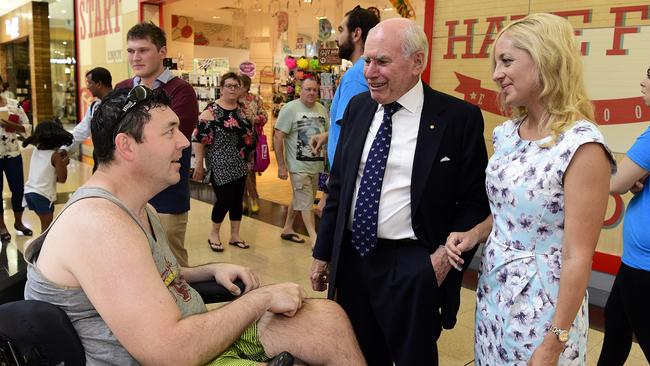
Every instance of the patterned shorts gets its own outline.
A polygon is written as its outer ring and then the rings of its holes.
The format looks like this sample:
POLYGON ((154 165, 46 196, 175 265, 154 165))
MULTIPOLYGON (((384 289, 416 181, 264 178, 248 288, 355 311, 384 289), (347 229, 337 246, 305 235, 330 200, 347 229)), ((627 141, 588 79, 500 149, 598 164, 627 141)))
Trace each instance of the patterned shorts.
POLYGON ((249 326, 240 337, 223 353, 206 365, 207 366, 253 366, 257 365, 261 362, 267 362, 271 359, 266 354, 260 341, 256 322, 249 326))

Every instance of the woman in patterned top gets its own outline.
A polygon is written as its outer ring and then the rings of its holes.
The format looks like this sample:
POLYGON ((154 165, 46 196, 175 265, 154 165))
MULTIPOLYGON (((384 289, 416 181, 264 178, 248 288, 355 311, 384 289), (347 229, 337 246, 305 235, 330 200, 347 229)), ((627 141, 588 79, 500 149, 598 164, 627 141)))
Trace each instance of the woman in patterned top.
MULTIPOLYGON (((24 189, 23 163, 18 139, 18 135, 24 135, 31 132, 31 126, 27 116, 16 100, 0 95, 0 193, 2 190, 2 173, 4 172, 11 191, 11 196, 12 208, 14 215, 14 227, 17 233, 19 232, 25 235, 30 236, 34 233, 22 223, 22 219, 24 208, 22 204, 24 189)), ((6 227, 3 216, 0 211, 0 238, 3 242, 11 240, 11 236, 6 227)))
MULTIPOLYGON (((255 95, 250 93, 251 80, 249 76, 245 75, 240 75, 242 83, 239 100, 240 105, 249 122, 253 125, 257 136, 264 134, 263 128, 268 119, 268 114, 264 108, 262 99, 259 95, 255 95)), ((252 168, 247 177, 244 194, 244 210, 250 208, 250 213, 257 213, 259 210, 259 195, 256 186, 256 172, 252 168)))
POLYGON ((238 104, 239 90, 241 86, 241 80, 237 74, 229 72, 223 75, 220 82, 220 98, 208 106, 199 117, 199 121, 192 138, 193 146, 197 163, 193 175, 193 179, 202 180, 205 173, 203 166, 204 151, 210 174, 210 181, 216 196, 216 200, 212 212, 212 228, 208 241, 210 248, 217 253, 224 250, 219 232, 223 220, 228 211, 231 224, 231 235, 229 244, 245 249, 250 245, 242 240, 239 234, 242 212, 242 200, 246 178, 250 170, 252 153, 255 147, 255 135, 252 124, 248 121, 238 104))
POLYGON ((548 14, 532 14, 508 25, 497 35, 492 56, 493 78, 499 87, 501 104, 510 110, 512 117, 493 131, 494 152, 486 170, 486 184, 492 215, 468 232, 450 234, 446 245, 450 263, 455 266, 463 265, 459 254, 486 240, 478 282, 475 330, 475 358, 478 365, 584 365, 586 361, 588 322, 586 289, 591 271, 592 260, 608 202, 609 180, 615 164, 602 135, 594 123, 593 107, 586 94, 579 49, 571 24, 563 18, 548 14))

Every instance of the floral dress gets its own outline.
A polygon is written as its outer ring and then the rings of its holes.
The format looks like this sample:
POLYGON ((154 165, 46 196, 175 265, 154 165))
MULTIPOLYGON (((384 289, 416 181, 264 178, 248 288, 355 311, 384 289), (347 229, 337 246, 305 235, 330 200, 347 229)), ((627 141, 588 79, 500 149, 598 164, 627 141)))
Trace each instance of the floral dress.
POLYGON ((263 101, 260 96, 247 93, 247 95, 239 99, 240 106, 246 117, 255 127, 256 129, 260 128, 264 126, 268 120, 268 114, 264 108, 263 101))
MULTIPOLYGON (((554 314, 559 291, 564 225, 564 199, 563 176, 574 154, 582 144, 593 142, 603 145, 608 153, 614 172, 615 164, 602 135, 594 124, 584 120, 578 121, 567 131, 558 136, 555 144, 547 147, 541 146, 551 141, 551 137, 536 141, 521 140, 518 131, 520 120, 510 120, 495 129, 493 134, 494 152, 486 170, 486 187, 493 216, 493 228, 484 248, 477 291, 477 302, 475 328, 475 356, 477 365, 525 365, 548 331, 554 314)), ((586 293, 570 330, 569 340, 560 356, 559 365, 584 365, 586 361, 588 325, 588 297, 586 293)))
POLYGON ((12 122, 22 124, 25 128, 25 133, 20 133, 9 127, 0 127, 0 158, 13 158, 21 155, 20 144, 20 140, 18 139, 18 135, 25 137, 30 136, 31 125, 27 116, 23 110, 19 105, 18 101, 14 99, 5 98, 6 106, 0 107, 3 109, 7 109, 10 115, 10 119, 12 122))
POLYGON ((251 159, 251 154, 255 147, 256 140, 253 127, 240 108, 229 110, 224 109, 216 103, 212 103, 206 109, 211 112, 213 119, 200 119, 193 133, 192 141, 201 143, 206 146, 206 161, 211 173, 211 181, 216 185, 221 186, 247 175, 250 169, 251 159))

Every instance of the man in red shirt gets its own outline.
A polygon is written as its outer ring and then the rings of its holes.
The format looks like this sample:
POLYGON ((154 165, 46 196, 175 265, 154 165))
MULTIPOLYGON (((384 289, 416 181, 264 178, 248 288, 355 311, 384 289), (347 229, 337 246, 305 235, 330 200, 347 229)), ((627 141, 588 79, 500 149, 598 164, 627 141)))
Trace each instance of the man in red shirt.
MULTIPOLYGON (((178 115, 180 122, 179 129, 189 140, 198 120, 199 111, 195 92, 191 85, 185 81, 173 75, 170 70, 163 65, 163 60, 167 57, 166 36, 162 29, 150 22, 135 25, 127 32, 127 43, 128 61, 136 77, 119 82, 115 89, 128 88, 141 84, 153 89, 161 88, 171 98, 171 109, 178 115)), ((191 145, 183 150, 180 173, 181 177, 179 182, 167 188, 152 198, 150 202, 159 214, 169 240, 172 251, 182 266, 188 266, 188 255, 184 243, 190 205, 189 180, 189 172, 191 153, 191 145)))

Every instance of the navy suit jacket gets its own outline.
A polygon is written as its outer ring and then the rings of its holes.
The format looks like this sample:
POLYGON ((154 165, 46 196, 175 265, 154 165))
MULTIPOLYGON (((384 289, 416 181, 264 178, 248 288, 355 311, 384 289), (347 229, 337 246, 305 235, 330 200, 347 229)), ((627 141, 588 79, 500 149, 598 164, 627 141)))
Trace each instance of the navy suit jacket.
MULTIPOLYGON (((434 90, 424 83, 424 101, 417 139, 411 182, 411 211, 412 227, 418 239, 427 246, 431 254, 439 245, 444 245, 450 232, 457 231, 467 231, 485 219, 490 212, 485 187, 485 171, 487 163, 487 155, 483 132, 484 122, 479 108, 467 102, 434 90)), ((348 278, 337 278, 337 268, 352 203, 360 160, 368 131, 379 104, 370 97, 370 91, 356 96, 349 102, 341 123, 342 127, 333 165, 330 174, 328 199, 319 226, 313 257, 330 263, 328 298, 334 299, 337 281, 355 281, 348 278)), ((448 329, 454 327, 460 299, 461 272, 451 269, 436 294, 443 326, 448 329)), ((467 268, 477 248, 462 255, 467 268)), ((393 124, 393 128, 400 128, 399 124, 393 124)))

